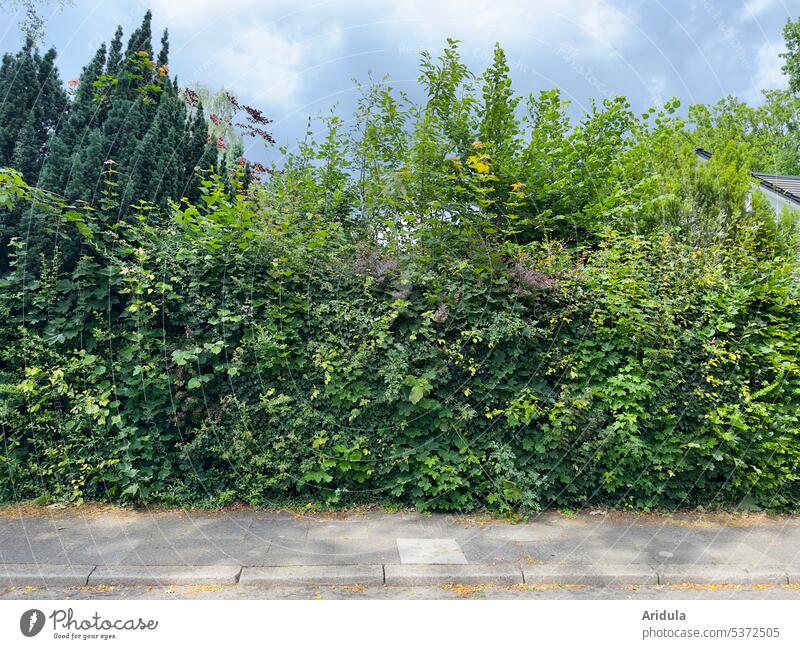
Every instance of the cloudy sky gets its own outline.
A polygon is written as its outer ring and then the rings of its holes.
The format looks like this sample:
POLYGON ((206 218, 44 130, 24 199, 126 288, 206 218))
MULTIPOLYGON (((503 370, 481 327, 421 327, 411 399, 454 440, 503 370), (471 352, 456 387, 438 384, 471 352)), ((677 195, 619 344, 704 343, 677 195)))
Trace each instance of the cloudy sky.
MULTIPOLYGON (((757 102, 762 88, 782 87, 786 82, 781 72, 782 28, 788 18, 800 16, 797 0, 391 0, 77 0, 63 11, 45 3, 46 44, 56 46, 63 79, 74 79, 102 41, 108 41, 119 23, 128 35, 150 8, 157 32, 168 26, 171 40, 171 69, 185 86, 197 81, 212 87, 225 87, 272 117, 278 143, 290 144, 303 133, 307 117, 325 113, 336 103, 343 112, 349 111, 355 96, 354 81, 388 74, 395 84, 413 93, 420 50, 439 51, 447 37, 461 39, 464 59, 474 71, 484 68, 496 40, 506 49, 517 90, 525 94, 556 86, 580 109, 591 99, 625 93, 637 109, 677 96, 684 104, 713 101, 730 93, 757 102)), ((21 36, 16 19, 7 11, 0 32, 3 50, 18 49, 21 36)), ((249 156, 263 158, 253 142, 249 156)))

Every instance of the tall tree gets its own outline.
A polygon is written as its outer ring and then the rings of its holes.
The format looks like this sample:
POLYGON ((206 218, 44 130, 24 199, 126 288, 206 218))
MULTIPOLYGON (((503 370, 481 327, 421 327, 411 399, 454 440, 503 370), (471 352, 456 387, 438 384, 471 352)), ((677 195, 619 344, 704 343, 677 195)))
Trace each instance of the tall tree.
POLYGON ((787 62, 783 65, 782 70, 789 78, 789 87, 792 92, 800 93, 800 19, 795 21, 788 19, 783 31, 787 51, 780 55, 787 62))
POLYGON ((0 67, 0 165, 12 165, 15 158, 25 160, 25 168, 20 168, 28 182, 36 183, 47 143, 63 115, 67 103, 66 94, 62 88, 55 63, 56 53, 51 49, 42 57, 39 53, 32 38, 27 38, 20 52, 15 55, 6 54, 0 67), (21 138, 26 141, 20 146, 21 138))

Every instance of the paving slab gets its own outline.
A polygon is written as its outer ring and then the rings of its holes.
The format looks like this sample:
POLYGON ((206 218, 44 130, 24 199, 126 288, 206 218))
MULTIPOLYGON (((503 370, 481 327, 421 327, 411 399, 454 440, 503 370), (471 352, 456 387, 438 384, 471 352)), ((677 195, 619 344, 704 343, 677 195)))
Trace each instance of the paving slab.
POLYGON ((269 519, 256 519, 248 528, 245 537, 251 539, 269 541, 292 541, 294 542, 307 540, 310 526, 310 522, 305 519, 290 520, 277 518, 275 519, 267 518, 269 519))
POLYGON ((354 521, 317 522, 309 525, 308 531, 306 537, 309 540, 317 540, 336 539, 342 537, 357 539, 380 538, 391 537, 391 534, 387 534, 385 528, 389 526, 384 525, 379 521, 365 521, 357 520, 354 521))
POLYGON ((306 565, 345 565, 353 561, 346 555, 340 555, 337 551, 337 544, 335 540, 317 541, 307 541, 273 540, 268 551, 260 562, 253 561, 247 562, 243 565, 285 566, 306 565))
POLYGON ((540 554, 542 546, 528 542, 505 539, 487 539, 482 537, 473 539, 461 540, 459 543, 469 563, 486 564, 496 563, 521 564, 535 560, 542 560, 548 556, 540 554))
POLYGON ((0 565, 0 586, 11 586, 20 587, 29 586, 64 587, 85 586, 91 572, 95 569, 95 565, 14 564, 0 565))
POLYGON ((164 566, 177 565, 197 566, 208 565, 235 565, 260 564, 265 562, 271 545, 270 541, 249 541, 238 539, 184 539, 171 543, 144 543, 128 549, 121 561, 115 562, 127 565, 160 565, 164 566))
POLYGON ((366 586, 383 585, 384 581, 383 565, 321 565, 319 566, 288 566, 244 567, 238 584, 245 586, 320 585, 366 586))
POLYGON ((565 564, 538 564, 525 566, 522 570, 526 584, 576 584, 603 587, 620 584, 655 585, 659 583, 656 571, 648 565, 622 564, 623 565, 605 564, 586 565, 563 563, 565 564))
POLYGON ((68 531, 46 532, 28 533, 22 532, 10 535, 0 541, 0 562, 13 563, 87 564, 115 563, 131 548, 130 541, 124 535, 104 529, 82 528, 77 524, 68 531))
MULTIPOLYGON (((469 538, 480 538, 488 540, 531 542, 542 543, 546 541, 554 541, 563 539, 566 533, 564 528, 552 526, 545 523, 537 524, 512 524, 495 524, 476 529, 472 529, 469 538)), ((465 537, 457 537, 461 541, 465 537)))
POLYGON ((454 538, 397 538, 397 545, 401 564, 466 564, 467 560, 461 548, 454 538))
MULTIPOLYGON (((636 515, 622 512, 578 514, 571 518, 557 512, 545 512, 517 525, 483 516, 381 512, 376 510, 341 513, 301 514, 293 512, 164 512, 116 511, 96 513, 78 507, 33 514, 0 516, 0 567, 4 564, 184 566, 275 566, 418 565, 515 564, 518 569, 545 564, 647 566, 671 583, 697 580, 754 583, 783 583, 781 579, 800 581, 800 517, 677 514, 673 516, 636 515)), ((597 583, 610 575, 593 575, 597 583)))
POLYGON ((511 565, 493 564, 471 564, 437 565, 425 564, 421 565, 402 564, 384 566, 386 586, 420 586, 444 584, 523 584, 523 575, 519 567, 511 565))
POLYGON ((396 539, 376 538, 353 538, 343 537, 336 540, 334 546, 337 559, 346 560, 350 563, 367 565, 376 564, 395 564, 400 563, 400 559, 396 539))
POLYGON ((89 576, 88 585, 113 585, 126 586, 149 585, 216 585, 235 584, 242 568, 238 566, 216 565, 218 566, 99 566, 89 576))

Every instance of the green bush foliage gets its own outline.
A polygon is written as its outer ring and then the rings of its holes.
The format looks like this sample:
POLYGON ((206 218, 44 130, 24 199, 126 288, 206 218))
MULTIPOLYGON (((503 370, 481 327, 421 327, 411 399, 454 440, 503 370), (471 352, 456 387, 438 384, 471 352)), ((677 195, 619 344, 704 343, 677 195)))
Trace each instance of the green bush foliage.
POLYGON ((753 187, 746 141, 721 142, 709 163, 698 163, 693 147, 696 132, 677 116, 677 101, 637 116, 623 98, 604 101, 573 124, 557 90, 524 97, 513 94, 502 49, 484 75, 474 77, 460 61, 455 41, 437 58, 423 54, 420 79, 426 100, 415 104, 383 82, 365 86, 355 119, 326 118, 319 142, 311 134, 264 183, 243 183, 243 173, 201 179, 198 199, 172 203, 168 209, 137 202, 134 219, 118 220, 120 192, 113 165, 106 165, 101 199, 92 208, 31 187, 12 168, 0 171, 0 208, 24 205, 37 214, 51 246, 31 251, 22 237, 9 245, 10 270, 0 286, 0 501, 36 498, 222 506, 236 501, 258 506, 311 502, 332 507, 372 501, 454 512, 484 508, 505 513, 596 503, 645 509, 748 504, 790 511, 800 502, 800 300, 795 225, 789 215, 774 215, 753 187), (61 250, 81 251, 67 260, 61 250))

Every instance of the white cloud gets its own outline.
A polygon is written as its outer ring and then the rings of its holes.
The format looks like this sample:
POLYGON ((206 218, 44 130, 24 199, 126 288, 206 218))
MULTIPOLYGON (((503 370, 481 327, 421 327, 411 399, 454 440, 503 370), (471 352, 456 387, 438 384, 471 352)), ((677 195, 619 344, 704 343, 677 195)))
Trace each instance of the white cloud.
POLYGON ((747 22, 756 18, 770 9, 776 4, 776 0, 747 0, 738 12, 737 11, 736 17, 739 22, 747 22))
MULTIPOLYGON (((172 43, 182 43, 183 50, 197 65, 194 77, 241 89, 254 99, 288 107, 308 88, 304 82, 305 70, 340 56, 367 31, 380 34, 389 47, 401 47, 409 52, 424 49, 439 51, 448 36, 460 39, 466 60, 473 65, 475 59, 488 60, 496 40, 509 50, 509 56, 542 48, 556 50, 566 44, 577 54, 587 57, 605 57, 621 50, 638 36, 632 9, 616 9, 612 0, 573 0, 567 5, 561 0, 405 0, 400 2, 367 0, 270 0, 269 4, 261 0, 148 0, 158 24, 168 25, 173 32, 172 43), (332 30, 332 22, 341 28, 332 30)), ((515 67, 527 69, 529 62, 520 58, 515 67)))
MULTIPOLYGON (((574 0, 568 4, 561 0, 407 0, 393 4, 372 15, 383 13, 383 20, 397 21, 396 27, 408 34, 411 22, 414 36, 435 40, 441 44, 446 36, 456 36, 473 44, 493 43, 498 40, 505 45, 540 43, 546 45, 560 45, 568 33, 579 50, 591 50, 596 54, 603 50, 609 51, 622 45, 633 27, 632 17, 615 8, 609 0, 574 0)), ((374 9, 376 5, 365 0, 350 0, 350 4, 363 4, 365 8, 374 9)))
POLYGON ((304 77, 310 70, 338 56, 341 46, 341 32, 335 28, 329 28, 321 33, 308 33, 294 38, 284 31, 268 25, 250 27, 242 30, 232 39, 208 55, 208 60, 200 66, 227 87, 240 89, 243 95, 270 105, 292 106, 303 87, 304 77))
POLYGON ((783 59, 778 56, 785 49, 782 41, 774 41, 763 43, 756 54, 756 71, 749 88, 746 92, 744 98, 750 101, 758 101, 761 97, 761 90, 785 87, 786 79, 782 72, 783 59))
MULTIPOLYGON (((167 23, 171 28, 190 27, 202 27, 212 23, 217 23, 233 17, 242 20, 264 6, 263 0, 225 0, 221 2, 217 0, 150 0, 149 4, 157 21, 167 23)), ((271 0, 269 9, 274 10, 279 8, 284 9, 292 5, 287 1, 281 0, 271 0)), ((279 18, 278 14, 271 19, 279 18)))
POLYGON ((580 12, 580 23, 586 33, 591 35, 596 41, 606 46, 616 48, 620 47, 629 33, 632 23, 630 16, 626 16, 607 2, 600 0, 590 0, 580 12))

